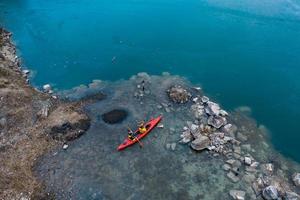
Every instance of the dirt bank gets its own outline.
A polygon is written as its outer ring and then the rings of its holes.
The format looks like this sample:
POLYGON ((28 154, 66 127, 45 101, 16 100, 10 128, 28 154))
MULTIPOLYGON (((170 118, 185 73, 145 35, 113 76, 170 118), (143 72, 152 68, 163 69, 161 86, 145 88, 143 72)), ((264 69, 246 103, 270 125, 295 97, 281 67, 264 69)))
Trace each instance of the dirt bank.
POLYGON ((32 170, 37 159, 43 154, 58 145, 62 145, 68 140, 72 140, 83 134, 89 127, 89 119, 82 110, 83 103, 62 101, 53 96, 39 91, 28 84, 27 74, 30 72, 20 69, 20 61, 16 54, 15 46, 11 42, 11 33, 0 28, 0 164, 0 199, 33 199, 50 198, 49 194, 44 194, 42 184, 38 182, 34 175, 32 170))

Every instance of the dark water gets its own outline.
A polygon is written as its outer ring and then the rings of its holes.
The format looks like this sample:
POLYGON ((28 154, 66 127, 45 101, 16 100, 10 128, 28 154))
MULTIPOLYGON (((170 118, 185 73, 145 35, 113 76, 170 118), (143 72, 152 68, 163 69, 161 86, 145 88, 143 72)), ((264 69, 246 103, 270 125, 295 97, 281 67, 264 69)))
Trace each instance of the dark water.
POLYGON ((155 0, 151 1, 135 0, 98 0, 84 1, 80 0, 50 1, 28 0, 1 0, 0 5, 0 19, 2 24, 14 33, 14 38, 17 44, 25 66, 33 70, 34 74, 32 81, 37 86, 50 82, 58 89, 66 89, 83 83, 87 83, 94 79, 115 80, 126 78, 141 71, 156 74, 166 71, 186 77, 194 83, 200 83, 211 96, 218 100, 229 110, 241 105, 251 106, 255 118, 270 129, 272 134, 272 140, 276 148, 285 155, 300 162, 299 148, 298 144, 300 137, 298 126, 300 115, 300 10, 299 1, 291 0, 246 0, 242 1, 198 0, 185 1, 177 0, 155 0))

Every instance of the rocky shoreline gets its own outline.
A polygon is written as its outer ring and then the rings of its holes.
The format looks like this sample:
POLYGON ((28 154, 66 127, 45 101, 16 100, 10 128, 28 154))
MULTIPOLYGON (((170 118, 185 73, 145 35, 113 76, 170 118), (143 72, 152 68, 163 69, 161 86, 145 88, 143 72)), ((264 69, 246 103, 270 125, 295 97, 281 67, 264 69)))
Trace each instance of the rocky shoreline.
MULTIPOLYGON (((45 85, 42 92, 30 86, 28 76, 30 71, 20 69, 20 59, 16 56, 15 46, 11 42, 11 33, 0 29, 0 41, 1 45, 0 52, 0 130, 0 162, 5 164, 0 166, 0 199, 30 199, 55 198, 45 190, 45 186, 36 178, 33 169, 38 159, 52 150, 58 148, 68 150, 68 143, 82 136, 91 126, 91 120, 84 110, 84 107, 91 103, 105 99, 105 95, 97 90, 95 92, 77 99, 72 97, 73 93, 55 96, 50 85, 45 85)), ((299 165, 286 160, 278 154, 272 155, 273 149, 266 143, 264 127, 260 127, 248 117, 240 112, 227 112, 218 104, 210 100, 199 87, 191 87, 179 83, 170 85, 164 92, 169 101, 156 103, 154 108, 166 115, 171 115, 184 110, 191 115, 180 130, 172 127, 168 131, 178 138, 178 142, 165 142, 165 148, 169 151, 176 151, 179 145, 190 146, 191 150, 201 154, 207 153, 213 158, 222 160, 223 165, 219 168, 226 173, 226 177, 236 186, 222 192, 234 199, 273 199, 300 200, 300 169, 299 165)), ((132 93, 138 104, 143 105, 148 99, 152 98, 151 84, 151 77, 143 72, 132 78, 135 89, 132 93)), ((99 80, 91 83, 88 89, 95 88, 102 84, 99 80)), ((167 125, 164 121, 158 128, 166 129, 167 125)), ((77 88, 77 94, 85 90, 85 88, 77 88)), ((113 118, 112 122, 117 121, 114 114, 109 113, 113 118)), ((162 76, 169 77, 167 73, 162 76)), ((124 116, 124 113, 116 110, 124 116)))
MULTIPOLYGON (((234 124, 226 111, 221 109, 217 103, 211 101, 208 97, 202 95, 198 95, 193 97, 192 102, 191 109, 194 114, 194 122, 188 120, 185 127, 184 125, 180 143, 190 144, 191 148, 197 151, 208 150, 214 156, 222 156, 224 160, 223 170, 227 172, 227 177, 234 183, 241 181, 241 179, 249 184, 249 187, 254 191, 248 194, 248 198, 245 198, 247 191, 233 189, 229 191, 230 196, 234 199, 240 200, 249 198, 252 199, 262 198, 267 200, 276 199, 281 199, 292 200, 300 199, 299 192, 300 173, 295 173, 290 177, 284 177, 283 169, 278 164, 275 168, 275 164, 271 162, 258 162, 256 159, 256 150, 252 148, 250 144, 247 144, 248 139, 247 135, 240 131, 241 129, 234 124)), ((172 88, 173 94, 168 96, 175 102, 187 102, 187 96, 192 96, 187 91, 180 88, 175 92, 172 88)))
POLYGON ((0 199, 35 199, 48 198, 48 194, 44 192, 42 183, 38 181, 33 171, 35 164, 39 157, 54 148, 60 145, 66 147, 68 141, 74 140, 83 134, 90 127, 90 119, 83 113, 82 106, 92 99, 86 99, 80 102, 70 102, 59 100, 56 96, 52 96, 48 92, 42 92, 30 86, 28 76, 30 71, 21 69, 20 60, 16 54, 16 49, 14 45, 11 41, 11 33, 1 28, 0 31, 0 164, 0 199))

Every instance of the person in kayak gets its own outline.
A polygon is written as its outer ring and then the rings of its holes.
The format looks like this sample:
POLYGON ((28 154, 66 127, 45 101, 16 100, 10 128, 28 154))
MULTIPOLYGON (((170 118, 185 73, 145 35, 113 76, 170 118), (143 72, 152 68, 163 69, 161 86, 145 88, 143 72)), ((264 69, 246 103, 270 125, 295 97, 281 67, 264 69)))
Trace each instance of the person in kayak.
POLYGON ((130 128, 126 129, 128 130, 128 139, 130 140, 134 140, 135 138, 134 133, 130 128))
POLYGON ((139 128, 139 133, 143 134, 144 133, 148 130, 146 128, 144 122, 141 122, 139 128))

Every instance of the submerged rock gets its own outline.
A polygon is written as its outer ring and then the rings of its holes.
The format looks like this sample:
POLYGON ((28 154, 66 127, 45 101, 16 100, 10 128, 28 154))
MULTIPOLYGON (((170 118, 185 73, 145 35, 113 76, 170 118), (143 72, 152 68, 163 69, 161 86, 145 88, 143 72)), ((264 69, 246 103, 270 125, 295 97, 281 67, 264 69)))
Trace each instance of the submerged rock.
POLYGON ((200 135, 191 143, 191 147, 195 150, 198 151, 208 148, 209 144, 210 146, 210 141, 208 137, 206 136, 200 135))
POLYGON ((181 86, 180 86, 174 85, 176 86, 172 86, 167 92, 169 97, 173 102, 178 103, 187 103, 190 99, 192 95, 185 89, 181 86))
POLYGON ((218 129, 219 128, 220 128, 227 123, 227 122, 226 118, 218 116, 210 116, 208 119, 207 123, 212 126, 218 129))
POLYGON ((110 111, 106 113, 102 114, 102 117, 103 121, 109 124, 113 124, 122 122, 127 116, 128 115, 126 111, 124 110, 119 109, 115 109, 115 110, 110 111))
POLYGON ((300 200, 300 196, 294 192, 286 192, 284 198, 284 200, 300 200))
POLYGON ((264 199, 269 200, 275 200, 279 198, 279 194, 277 189, 276 187, 271 185, 272 186, 269 186, 263 189, 263 192, 262 192, 264 199))
POLYGON ((299 187, 300 187, 300 173, 296 173, 294 174, 293 174, 292 178, 295 185, 299 187))
POLYGON ((237 190, 230 190, 230 192, 229 193, 232 198, 236 200, 244 200, 245 198, 245 193, 246 195, 245 191, 237 190))

